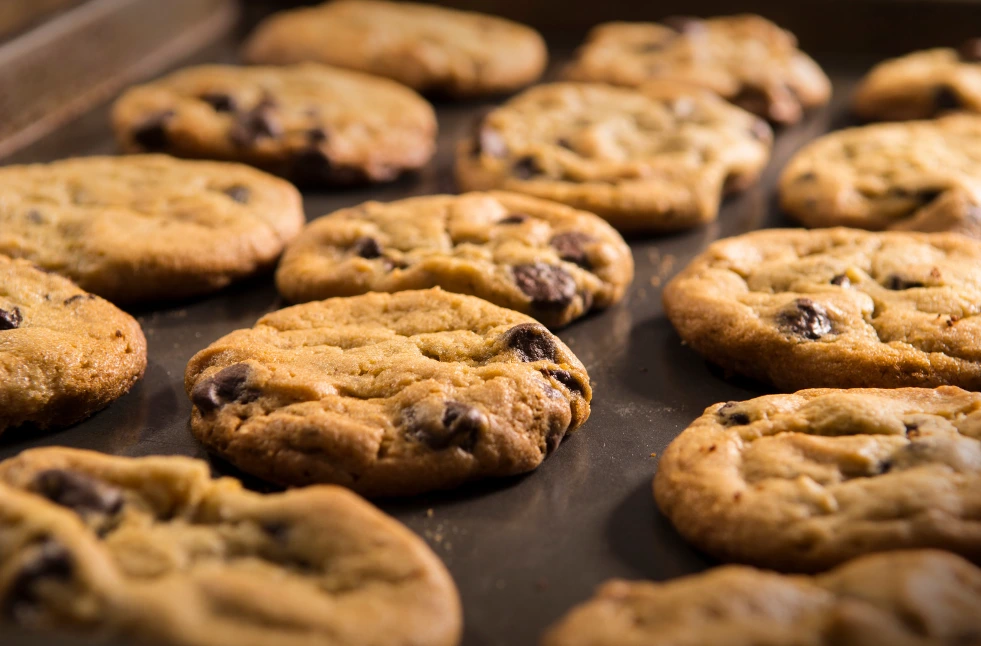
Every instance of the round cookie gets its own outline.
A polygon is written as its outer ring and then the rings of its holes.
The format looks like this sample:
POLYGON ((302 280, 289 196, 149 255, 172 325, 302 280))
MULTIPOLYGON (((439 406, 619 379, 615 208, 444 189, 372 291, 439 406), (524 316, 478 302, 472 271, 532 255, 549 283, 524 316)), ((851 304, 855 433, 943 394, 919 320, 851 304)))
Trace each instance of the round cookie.
POLYGON ((947 111, 958 110, 981 112, 981 39, 970 39, 956 48, 937 48, 913 53, 877 64, 860 82, 852 100, 853 111, 861 118, 869 120, 891 120, 926 119, 947 111))
POLYGON ((799 645, 830 646, 887 644, 909 646, 976 645, 981 627, 981 570, 967 561, 940 551, 920 550, 878 554, 857 559, 819 577, 788 576, 741 566, 729 566, 663 583, 612 580, 603 584, 592 599, 573 609, 545 634, 541 646, 676 646, 683 645, 776 646, 799 645))
POLYGON ((981 562, 981 418, 981 395, 948 386, 935 389, 818 389, 713 405, 669 445, 661 458, 654 481, 654 493, 659 507, 688 541, 716 557, 784 571, 818 571, 870 552, 912 548, 938 548, 981 562))
POLYGON ((547 51, 543 38, 531 28, 508 20, 483 14, 408 2, 387 2, 376 0, 336 0, 317 6, 276 13, 259 24, 244 46, 243 57, 251 63, 280 65, 308 61, 319 62, 390 78, 421 92, 434 92, 460 97, 468 97, 513 91, 537 81, 546 67, 547 51))
POLYGON ((701 89, 665 82, 634 89, 582 83, 558 83, 533 87, 489 113, 476 127, 473 136, 458 145, 456 164, 457 181, 464 190, 504 189, 549 199, 600 215, 622 232, 658 232, 689 228, 716 219, 722 194, 744 189, 753 183, 768 161, 773 131, 761 120, 701 89))
POLYGON ((150 302, 209 293, 274 264, 286 243, 298 233, 304 222, 300 195, 294 187, 284 181, 240 164, 183 161, 160 155, 141 156, 76 158, 47 164, 1 167, 0 177, 0 254, 24 258, 45 269, 68 276, 85 289, 118 303, 150 302))
POLYGON ((686 17, 667 18, 661 23, 611 22, 594 27, 565 75, 571 80, 610 83, 627 86, 638 86, 655 79, 687 83, 708 89, 739 106, 773 122, 787 124, 798 122, 806 109, 826 104, 831 97, 831 83, 818 64, 798 49, 795 36, 756 14, 705 19, 686 17))
POLYGON ((105 300, 83 291, 66 279, 42 271, 25 261, 0 256, 0 432, 26 423, 41 429, 63 427, 84 419, 126 393, 143 375, 147 361, 146 340, 137 321, 105 300))
POLYGON ((981 162, 974 151, 981 145, 981 115, 964 114, 945 117, 937 120, 863 126, 831 133, 811 142, 794 156, 783 171, 779 185, 781 208, 808 227, 845 226, 874 230, 951 231, 981 239, 981 162))
POLYGON ((981 391, 981 243, 954 234, 872 233, 849 229, 819 230, 765 230, 715 242, 667 285, 663 295, 667 315, 683 340, 700 354, 729 371, 774 384, 785 392, 812 387, 888 387, 953 385, 981 391))
POLYGON ((337 487, 316 487, 268 495, 253 494, 232 478, 211 479, 206 462, 180 457, 123 458, 72 449, 52 448, 27 451, 0 464, 0 598, 4 602, 0 621, 39 631, 66 630, 165 646, 305 646, 341 645, 456 646, 461 636, 461 611, 457 592, 445 567, 420 538, 352 493, 337 487))
POLYGON ((449 291, 473 295, 532 316, 551 328, 564 325, 594 309, 606 308, 620 300, 633 277, 633 260, 629 247, 612 227, 595 215, 550 202, 511 193, 497 192, 417 197, 389 203, 369 202, 313 221, 286 250, 276 276, 278 290, 288 301, 299 302, 370 292, 393 292, 439 286, 449 291))
POLYGON ((315 186, 390 181, 405 171, 423 167, 435 153, 436 118, 432 107, 413 91, 386 79, 319 65, 309 64, 286 67, 242 67, 211 65, 187 68, 155 81, 129 89, 113 105, 113 123, 118 141, 127 152, 164 152, 181 157, 214 159, 244 162, 285 177, 300 185, 315 186))
POLYGON ((475 298, 434 289, 329 299, 288 308, 263 316, 254 328, 233 332, 194 356, 187 367, 184 384, 194 406, 190 429, 209 449, 249 473, 279 484, 296 485, 324 482, 345 485, 367 495, 408 495, 457 485, 478 478, 530 472, 588 418, 591 389, 585 368, 564 344, 534 319, 475 298))

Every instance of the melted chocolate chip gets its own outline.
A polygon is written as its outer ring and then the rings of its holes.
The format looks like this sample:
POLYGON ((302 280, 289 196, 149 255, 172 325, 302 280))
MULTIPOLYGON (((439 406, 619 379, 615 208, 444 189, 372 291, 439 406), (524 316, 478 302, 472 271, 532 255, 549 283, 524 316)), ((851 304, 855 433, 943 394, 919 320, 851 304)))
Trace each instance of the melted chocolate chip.
POLYGON ((981 62, 981 38, 972 38, 961 44, 957 50, 960 61, 970 63, 976 63, 981 62))
POLYGON ((486 415, 475 407, 455 401, 447 402, 442 419, 442 423, 447 432, 447 445, 456 444, 465 450, 471 451, 476 444, 481 430, 486 427, 488 423, 486 415))
POLYGON ((936 113, 961 109, 963 106, 959 93, 953 88, 946 85, 938 86, 934 91, 934 105, 936 113))
POLYGON ((259 391, 245 387, 250 371, 249 366, 243 363, 238 363, 224 368, 210 377, 197 383, 192 390, 191 395, 192 402, 204 415, 232 402, 243 403, 250 403, 259 397, 259 391))
POLYGON ((546 369, 542 373, 551 377, 563 385, 572 393, 582 395, 585 393, 585 387, 579 380, 568 371, 562 370, 554 370, 546 369))
POLYGON ((556 451, 560 445, 566 434, 566 429, 558 428, 554 428, 549 430, 545 437, 546 451, 546 456, 550 455, 556 451))
POLYGON ((233 185, 233 186, 226 188, 223 192, 236 202, 243 204, 248 204, 251 195, 251 191, 248 187, 241 185, 233 185))
POLYGON ((275 138, 281 135, 283 130, 276 112, 276 106, 270 101, 264 100, 249 112, 240 115, 237 122, 230 132, 230 137, 235 144, 242 147, 254 146, 261 138, 275 138))
POLYGON ((793 310, 781 314, 779 318, 779 324, 791 333, 803 339, 816 340, 827 334, 831 333, 833 328, 831 320, 828 316, 826 308, 821 304, 806 298, 795 299, 793 310))
POLYGON ((526 156, 517 160, 514 164, 512 171, 515 176, 520 179, 526 180, 542 173, 542 172, 535 159, 530 156, 526 156))
POLYGON ((362 258, 369 259, 374 259, 382 256, 382 249, 378 241, 373 238, 365 236, 357 239, 351 247, 351 252, 362 258))
POLYGON ((31 487, 33 491, 57 504, 79 513, 90 511, 105 514, 115 514, 123 507, 123 498, 121 490, 89 475, 73 471, 54 469, 40 472, 35 477, 31 487))
POLYGON ((751 420, 746 413, 734 410, 739 402, 728 402, 718 409, 717 414, 723 419, 723 423, 727 426, 738 426, 750 424, 751 420))
POLYGON ((515 351, 520 360, 524 362, 533 362, 545 360, 555 362, 557 349, 553 336, 543 325, 536 323, 524 323, 516 326, 507 331, 503 337, 504 344, 515 351))
POLYGON ((850 280, 846 274, 840 274, 833 277, 830 282, 834 285, 844 287, 846 288, 851 286, 852 284, 850 280))
POLYGON ((516 265, 512 269, 515 282, 519 289, 531 299, 532 305, 540 307, 555 308, 563 308, 571 303, 576 294, 576 284, 574 279, 564 270, 560 267, 539 263, 516 265))
POLYGON ((169 143, 169 138, 167 132, 167 122, 174 117, 174 112, 169 110, 153 115, 138 125, 132 134, 133 141, 143 149, 149 151, 160 151, 165 149, 169 143))
POLYGON ((572 262, 587 269, 592 268, 586 250, 587 245, 596 241, 592 236, 579 232, 568 232, 559 234, 553 237, 550 242, 551 246, 558 252, 560 258, 565 261, 572 262))
POLYGON ((529 219, 528 215, 520 213, 512 213, 498 221, 498 224, 507 225, 521 224, 529 219))
POLYGON ((905 279, 897 275, 890 275, 885 281, 883 285, 887 289, 899 291, 914 288, 924 287, 924 283, 917 281, 913 281, 905 279))
POLYGON ((199 97, 204 102, 209 104, 216 112, 234 112, 237 108, 237 104, 234 98, 227 94, 214 92, 204 94, 199 97))
POLYGON ((8 592, 2 603, 3 615, 18 624, 41 600, 37 588, 42 581, 57 581, 68 582, 74 574, 74 562, 71 554, 61 545, 52 539, 47 539, 32 549, 30 556, 22 568, 14 577, 8 587, 8 592))
POLYGON ((685 34, 696 33, 704 31, 705 27, 704 22, 699 18, 691 16, 675 15, 677 16, 669 16, 661 20, 661 24, 674 30, 679 33, 685 34))
POLYGON ((10 330, 18 328, 23 321, 22 311, 16 306, 9 310, 0 309, 0 331, 10 330))

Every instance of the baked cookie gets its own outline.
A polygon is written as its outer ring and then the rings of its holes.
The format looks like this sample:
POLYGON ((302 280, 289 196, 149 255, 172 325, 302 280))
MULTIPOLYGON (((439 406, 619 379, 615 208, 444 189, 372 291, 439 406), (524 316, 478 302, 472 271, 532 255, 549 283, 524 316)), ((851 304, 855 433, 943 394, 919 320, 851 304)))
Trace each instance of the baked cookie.
POLYGON ((391 181, 404 171, 423 167, 434 154, 437 125, 433 108, 415 92, 389 80, 320 65, 308 64, 286 67, 242 67, 211 65, 188 68, 125 92, 113 106, 114 131, 123 149, 129 152, 165 152, 181 157, 217 159, 243 162, 277 174, 305 186, 391 181))
POLYGON ((932 389, 816 389, 713 405, 669 445, 660 460, 654 482, 654 495, 661 510, 689 542, 717 557, 784 571, 818 571, 870 552, 912 548, 939 548, 981 563, 981 427, 981 395, 952 387, 932 389))
POLYGON ((304 222, 300 193, 289 183, 248 167, 229 163, 184 161, 158 155, 78 158, 51 163, 0 167, 0 253, 25 258, 45 269, 68 276, 83 288, 120 304, 186 297, 211 292, 274 264, 286 243, 298 233, 304 222))
POLYGON ((308 226, 286 250, 276 276, 279 291, 288 301, 299 302, 373 292, 393 292, 438 286, 453 292, 470 294, 529 315, 550 327, 562 326, 594 309, 606 308, 620 300, 633 277, 633 260, 629 247, 612 227, 595 215, 550 202, 505 192, 417 197, 389 203, 370 202, 320 218, 308 226))
POLYGON ((707 572, 664 583, 611 580, 602 585, 592 599, 574 609, 546 633, 541 646, 690 646, 723 644, 735 646, 871 646, 879 644, 910 646, 976 645, 981 641, 981 570, 965 560, 941 551, 921 550, 872 555, 851 562, 821 576, 788 576, 741 566, 720 567, 707 572))
POLYGON ((619 88, 597 84, 559 83, 533 87, 491 112, 476 125, 473 136, 458 145, 456 165, 457 181, 464 190, 505 189, 549 199, 601 215, 622 232, 648 232, 680 230, 715 220, 723 193, 745 189, 752 184, 768 161, 773 133, 765 122, 703 90, 674 83, 655 83, 640 89, 619 88))
POLYGON ((0 431, 28 423, 42 429, 66 426, 85 418, 129 391, 142 376, 147 363, 146 342, 139 324, 130 316, 106 301, 83 291, 66 279, 41 271, 25 261, 0 256, 0 431))
POLYGON ((809 227, 846 226, 875 230, 953 231, 981 239, 981 161, 976 152, 981 143, 981 115, 960 114, 929 121, 869 125, 830 133, 808 144, 793 157, 784 170, 779 184, 781 207, 794 218, 809 227))
POLYGON ((417 536, 355 495, 338 487, 317 487, 266 496, 246 491, 234 478, 211 479, 206 462, 179 457, 122 458, 69 448, 30 450, 0 465, 0 621, 38 630, 60 629, 168 646, 382 646, 454 646, 459 642, 461 615, 456 589, 442 563, 417 536))
POLYGON ((253 329, 234 331, 191 358, 184 382, 193 405, 191 430, 209 449, 249 473, 286 486, 323 482, 341 484, 368 495, 408 495, 457 485, 476 478, 530 472, 588 417, 591 389, 585 368, 565 345, 534 319, 475 298, 434 289, 330 299, 291 307, 264 316, 253 329))
POLYGON ((376 0, 337 0, 317 6, 276 13, 260 23, 245 45, 243 55, 247 62, 278 65, 309 61, 325 63, 390 78, 416 90, 465 97, 514 91, 537 80, 544 71, 547 61, 547 51, 543 38, 531 28, 508 20, 483 14, 408 2, 388 2, 376 0))
POLYGON ((771 383, 786 392, 811 387, 889 387, 956 385, 973 391, 981 389, 981 243, 954 234, 872 233, 848 229, 820 230, 770 230, 757 232, 715 242, 667 285, 663 295, 666 312, 684 342, 726 370, 771 383))
POLYGON ((611 83, 628 86, 638 86, 655 79, 683 82, 706 88, 739 106, 775 123, 790 124, 801 120, 803 110, 828 103, 831 95, 831 83, 819 66, 798 48, 795 36, 756 14, 703 19, 689 17, 670 17, 659 23, 611 22, 594 27, 565 74, 571 80, 611 83))
POLYGON ((957 48, 939 48, 916 52, 879 63, 862 79, 853 97, 853 110, 859 117, 870 120, 892 120, 925 119, 947 111, 958 110, 981 112, 981 39, 970 39, 957 48))

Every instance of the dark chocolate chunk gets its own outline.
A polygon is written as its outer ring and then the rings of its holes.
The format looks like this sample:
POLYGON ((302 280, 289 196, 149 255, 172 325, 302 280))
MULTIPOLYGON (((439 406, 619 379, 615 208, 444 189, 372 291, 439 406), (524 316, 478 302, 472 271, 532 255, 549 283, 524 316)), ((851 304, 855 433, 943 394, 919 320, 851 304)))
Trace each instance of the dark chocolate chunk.
POLYGON ((233 97, 224 93, 213 92, 204 94, 199 97, 202 101, 209 104, 216 112, 233 112, 237 110, 237 103, 233 97))
POLYGON ((840 274, 833 277, 830 282, 834 285, 844 287, 846 288, 851 286, 852 284, 849 278, 844 274, 840 274))
POLYGON ((226 188, 223 192, 235 201, 244 204, 248 203, 251 195, 251 191, 248 187, 241 185, 233 185, 233 186, 226 188))
POLYGON ((275 104, 265 99, 249 112, 240 115, 237 122, 230 132, 230 137, 235 144, 242 147, 253 146, 259 140, 263 138, 276 138, 282 134, 283 129, 276 112, 275 104))
POLYGON ((917 281, 908 280, 894 274, 887 277, 883 285, 887 289, 899 291, 915 288, 924 287, 924 283, 917 281))
POLYGON ((83 473, 59 469, 52 469, 37 473, 31 486, 33 491, 57 504, 71 509, 77 513, 89 511, 106 514, 114 514, 122 508, 123 498, 121 490, 98 479, 83 473))
POLYGON ((934 91, 934 105, 936 113, 957 110, 963 107, 961 99, 957 91, 953 88, 946 85, 938 86, 934 91))
POLYGON ((476 445, 481 430, 489 424, 486 415, 474 406, 469 405, 458 402, 452 401, 447 403, 442 420, 443 425, 448 433, 448 444, 455 444, 469 451, 476 445))
POLYGON ((685 34, 688 33, 697 33, 703 31, 705 28, 704 22, 698 17, 679 15, 665 17, 660 22, 665 26, 670 28, 679 33, 685 34))
POLYGON ((585 393, 585 387, 580 381, 569 372, 564 370, 552 370, 546 369, 542 373, 551 377, 563 385, 572 393, 582 395, 585 393))
POLYGON ((516 161, 512 169, 513 174, 520 179, 529 179, 537 175, 542 174, 542 171, 533 157, 529 156, 525 156, 516 161))
POLYGON ((42 581, 57 581, 68 582, 74 574, 74 564, 72 556, 62 545, 52 539, 48 539, 31 548, 31 552, 22 568, 12 579, 8 587, 7 594, 2 603, 3 615, 17 624, 40 602, 37 587, 42 581))
POLYGON ((520 290, 530 298, 533 306, 553 308, 563 308, 571 303, 576 294, 576 282, 563 268, 538 262, 531 264, 525 264, 514 266, 512 270, 515 282, 520 290))
POLYGON ((9 310, 0 309, 0 331, 10 330, 18 328, 23 321, 22 311, 16 306, 9 310))
POLYGON ((192 402, 202 413, 206 414, 232 402, 243 403, 249 403, 258 398, 259 392, 245 386, 251 369, 245 363, 238 363, 224 368, 210 377, 198 382, 192 390, 191 395, 192 402))
POLYGON ((520 224, 528 220, 529 216, 525 214, 519 213, 513 213, 499 220, 498 224, 509 225, 520 224))
POLYGON ((382 256, 382 249, 378 241, 373 238, 365 236, 357 239, 353 244, 351 248, 352 253, 362 258, 369 259, 374 259, 382 256))
POLYGON ((734 410, 738 403, 730 401, 723 405, 717 412, 726 426, 732 426, 747 425, 752 421, 746 413, 734 410))
POLYGON ((957 50, 960 61, 970 63, 976 63, 981 62, 981 38, 972 38, 962 43, 957 50))
POLYGON ((173 111, 168 110, 153 115, 139 124, 133 132, 132 137, 135 143, 145 150, 150 151, 160 151, 165 149, 169 143, 169 138, 167 132, 167 122, 175 116, 173 111))
POLYGON ((551 239, 550 244, 558 253, 561 260, 572 262, 587 269, 592 268, 586 250, 586 246, 596 241, 592 236, 579 232, 568 232, 558 234, 551 239))
POLYGON ((793 309, 780 315, 779 320, 780 325, 793 334, 803 339, 816 340, 832 332, 833 326, 826 309, 823 305, 805 297, 794 300, 793 309))
POLYGON ((545 360, 555 362, 557 349, 553 336, 543 325, 536 323, 524 323, 516 326, 507 331, 503 338, 505 345, 515 351, 521 361, 526 362, 532 362, 545 360))

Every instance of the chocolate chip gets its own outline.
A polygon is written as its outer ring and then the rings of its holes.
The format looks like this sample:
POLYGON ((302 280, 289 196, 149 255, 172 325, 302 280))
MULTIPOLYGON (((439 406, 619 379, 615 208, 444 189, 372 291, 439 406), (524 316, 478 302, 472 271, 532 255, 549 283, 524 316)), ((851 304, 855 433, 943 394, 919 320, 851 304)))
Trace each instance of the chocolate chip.
POLYGON ((575 394, 584 395, 585 391, 584 385, 574 376, 569 371, 561 370, 555 370, 545 369, 542 373, 551 377, 566 387, 570 392, 575 394))
POLYGON ((174 111, 168 110, 153 115, 139 124, 133 132, 132 137, 135 143, 145 150, 150 151, 160 151, 165 149, 169 143, 169 138, 167 132, 167 122, 172 119, 174 115, 174 111))
POLYGON ((248 112, 241 115, 230 133, 230 137, 235 144, 242 147, 247 147, 255 145, 257 141, 263 138, 276 138, 282 134, 282 126, 276 114, 275 105, 270 101, 265 100, 248 112))
POLYGON ((35 477, 31 486, 31 490, 57 504, 79 513, 90 511, 106 514, 114 514, 122 508, 123 498, 121 490, 98 479, 79 472, 57 469, 39 472, 35 477))
POLYGON ((97 297, 93 294, 77 294, 68 298, 63 301, 63 305, 67 306, 79 301, 84 300, 92 300, 97 297))
POLYGON ((750 424, 751 420, 746 413, 734 410, 738 403, 730 401, 718 409, 717 413, 723 419, 723 423, 727 426, 737 426, 750 424))
POLYGON ((678 15, 676 16, 669 16, 661 20, 661 24, 672 29, 677 32, 682 34, 697 33, 705 30, 704 22, 700 18, 689 16, 678 15))
POLYGON ((500 133, 485 124, 485 119, 481 119, 476 122, 474 130, 474 142, 473 155, 478 156, 485 154, 495 158, 503 158, 507 156, 508 150, 506 143, 500 133))
POLYGON ((542 174, 542 171, 533 157, 529 156, 525 156, 517 160, 514 164, 512 170, 513 174, 520 179, 526 180, 531 178, 536 175, 542 174))
POLYGON ((957 91, 953 88, 946 85, 938 86, 934 91, 934 107, 936 112, 941 112, 957 110, 963 107, 961 99, 957 91))
POLYGON ((304 186, 344 185, 363 183, 366 178, 364 171, 355 168, 335 165, 326 152, 318 148, 312 147, 297 152, 292 158, 288 172, 289 176, 297 185, 304 186))
POLYGON ((531 264, 525 264, 514 266, 512 270, 515 282, 519 289, 531 299, 532 305, 540 307, 559 308, 564 308, 570 303, 576 294, 576 282, 563 268, 539 262, 531 264))
POLYGON ((840 274, 833 277, 830 282, 834 285, 844 287, 846 288, 851 286, 852 284, 850 280, 846 274, 840 274))
POLYGON ((515 351, 520 360, 524 362, 548 361, 555 362, 557 349, 553 336, 543 325, 536 323, 522 323, 508 330, 503 337, 504 344, 515 351))
POLYGON ((2 603, 4 616, 16 623, 20 623, 41 600, 37 588, 39 583, 47 580, 66 582, 70 580, 74 572, 74 562, 71 554, 60 544, 52 539, 47 539, 31 549, 30 555, 22 569, 14 576, 8 587, 8 592, 2 603))
POLYGON ((550 244, 558 253, 561 259, 578 265, 587 269, 592 268, 586 250, 586 246, 596 241, 595 237, 579 232, 568 232, 558 234, 551 239, 550 244))
POLYGON ((545 437, 546 451, 545 455, 548 456, 555 452, 560 445, 566 434, 566 429, 558 428, 554 428, 549 430, 545 437))
POLYGON ((223 192, 236 202, 243 204, 247 204, 250 198, 251 192, 248 187, 241 185, 233 185, 233 186, 226 188, 223 192))
POLYGON ((832 332, 833 326, 826 309, 823 305, 805 297, 794 300, 793 310, 781 314, 779 318, 780 325, 796 336, 810 340, 816 340, 827 334, 832 332))
POLYGON ((32 209, 27 212, 26 216, 29 221, 34 224, 41 224, 44 222, 44 218, 40 212, 36 209, 32 209))
POLYGON ((324 143, 328 140, 328 135, 325 129, 319 127, 313 128, 307 131, 306 136, 308 142, 315 145, 324 143))
POLYGON ((960 61, 970 63, 976 63, 981 62, 981 38, 972 38, 961 44, 957 51, 960 61))
POLYGON ((351 247, 351 252, 362 258, 369 259, 374 259, 382 256, 382 249, 378 241, 373 238, 365 236, 357 239, 351 247))
POLYGON ((228 94, 220 93, 207 93, 198 97, 203 101, 208 104, 217 112, 234 112, 237 108, 237 104, 234 98, 228 94))
POLYGON ((528 215, 520 213, 512 213, 498 221, 498 224, 507 225, 521 224, 529 219, 528 215))
POLYGON ((249 366, 243 363, 238 363, 224 368, 210 377, 198 382, 191 391, 191 398, 193 403, 204 415, 232 402, 243 403, 250 403, 259 397, 259 391, 245 387, 250 371, 249 366))
POLYGON ((9 310, 0 309, 0 331, 10 330, 18 328, 23 321, 22 311, 16 306, 9 310))
POLYGON ((924 287, 924 283, 917 281, 913 281, 905 279, 897 275, 893 274, 888 277, 882 285, 888 289, 899 291, 914 288, 924 287))
POLYGON ((442 419, 443 426, 448 432, 448 443, 455 443, 469 451, 475 446, 481 430, 486 427, 488 423, 486 415, 475 407, 455 401, 447 402, 442 419))

